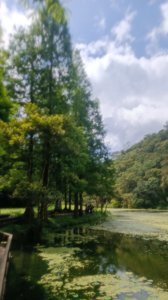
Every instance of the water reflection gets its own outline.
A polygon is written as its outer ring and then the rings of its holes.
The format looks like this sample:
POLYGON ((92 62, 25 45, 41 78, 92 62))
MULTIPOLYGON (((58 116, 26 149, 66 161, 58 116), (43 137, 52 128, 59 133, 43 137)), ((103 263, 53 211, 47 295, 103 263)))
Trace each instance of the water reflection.
POLYGON ((99 239, 100 245, 104 245, 104 251, 103 255, 108 258, 107 265, 113 262, 116 268, 121 270, 130 271, 137 275, 141 277, 145 277, 149 279, 153 280, 153 283, 168 289, 168 250, 168 245, 166 242, 162 242, 155 240, 145 240, 140 238, 130 237, 126 235, 116 234, 109 234, 105 232, 99 239))
POLYGON ((132 272, 138 276, 147 278, 153 280, 153 283, 168 289, 168 243, 155 240, 147 240, 137 237, 131 237, 127 235, 102 231, 104 232, 98 232, 84 228, 74 228, 76 229, 66 231, 65 234, 58 234, 54 239, 55 246, 80 247, 83 251, 78 254, 81 258, 87 254, 90 260, 90 267, 94 272, 109 273, 115 273, 119 270, 132 272))
MULTIPOLYGON (((5 300, 11 299, 11 293, 13 293, 12 300, 28 299, 27 294, 31 299, 50 300, 64 300, 78 299, 83 300, 100 299, 116 299, 120 300, 125 299, 148 299, 154 291, 151 288, 160 287, 164 292, 168 291, 168 243, 155 240, 147 240, 126 235, 88 229, 87 227, 81 227, 68 230, 64 232, 58 233, 52 232, 42 247, 36 247, 37 251, 29 252, 24 250, 13 252, 13 265, 10 272, 8 287, 8 292, 5 300), (23 284, 20 289, 18 288, 19 282, 23 284), (17 278, 17 290, 15 284, 15 278, 17 278), (23 287, 26 282, 26 289, 23 287), (36 296, 39 291, 39 297, 36 296)), ((168 299, 168 294, 163 294, 157 288, 155 297, 149 299, 168 299)))

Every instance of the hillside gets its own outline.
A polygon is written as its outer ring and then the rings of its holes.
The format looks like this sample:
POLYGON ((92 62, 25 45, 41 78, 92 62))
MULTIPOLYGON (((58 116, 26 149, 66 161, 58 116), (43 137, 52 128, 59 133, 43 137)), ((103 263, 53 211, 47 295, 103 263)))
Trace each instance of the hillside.
POLYGON ((116 181, 115 190, 116 198, 115 205, 118 205, 122 207, 149 208, 164 207, 168 207, 168 126, 165 126, 165 128, 157 133, 146 136, 143 140, 126 151, 121 153, 115 161, 116 173, 116 181))

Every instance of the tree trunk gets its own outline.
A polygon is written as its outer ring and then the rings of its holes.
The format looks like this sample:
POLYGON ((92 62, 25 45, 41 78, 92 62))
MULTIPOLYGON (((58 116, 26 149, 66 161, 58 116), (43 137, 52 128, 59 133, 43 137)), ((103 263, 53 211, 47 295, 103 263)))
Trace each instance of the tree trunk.
POLYGON ((48 216, 47 211, 47 203, 45 198, 41 199, 41 200, 38 213, 38 217, 41 222, 46 221, 48 216))
MULTIPOLYGON (((29 183, 33 182, 32 181, 33 171, 33 150, 34 146, 33 139, 33 135, 34 134, 30 133, 30 136, 28 148, 28 156, 27 173, 27 178, 29 183)), ((24 218, 25 222, 30 223, 31 223, 34 218, 34 214, 33 203, 32 203, 33 201, 31 197, 26 201, 26 206, 24 214, 24 218)))
POLYGON ((29 199, 28 202, 28 203, 25 209, 25 211, 23 216, 26 223, 31 223, 34 219, 34 210, 31 202, 30 201, 29 199))
MULTIPOLYGON (((49 135, 47 135, 44 144, 44 163, 42 177, 42 183, 43 187, 47 189, 48 185, 49 177, 50 157, 50 140, 49 135)), ((46 221, 47 219, 47 199, 45 199, 45 195, 43 195, 42 200, 41 198, 39 209, 39 213, 38 215, 40 220, 42 221, 46 221)))
POLYGON ((43 187, 47 187, 48 185, 49 170, 50 162, 50 145, 49 138, 50 137, 46 138, 45 143, 44 158, 44 162, 43 173, 42 177, 43 187))
POLYGON ((75 192, 74 197, 74 216, 78 216, 78 192, 75 192))
MULTIPOLYGON (((30 131, 30 135, 28 147, 28 157, 27 174, 27 178, 29 183, 32 183, 33 171, 33 160, 34 142, 33 138, 34 134, 31 132, 30 131)), ((24 218, 26 222, 31 223, 34 218, 33 199, 28 198, 27 203, 24 214, 24 218)), ((34 103, 34 82, 35 84, 34 77, 34 62, 33 60, 29 63, 31 63, 31 69, 30 88, 30 102, 33 103, 34 103)))
POLYGON ((72 192, 70 187, 69 188, 68 202, 69 206, 69 211, 71 211, 72 207, 72 192))
POLYGON ((65 204, 64 210, 67 211, 67 188, 66 181, 65 179, 65 183, 64 194, 64 206, 65 204))
POLYGON ((28 149, 28 173, 27 171, 28 181, 31 182, 32 182, 33 168, 33 150, 34 146, 33 139, 33 135, 34 134, 30 133, 30 137, 28 149))
POLYGON ((81 192, 79 196, 80 197, 79 201, 80 199, 79 204, 80 209, 79 212, 80 216, 84 215, 83 214, 83 196, 81 192))
POLYGON ((61 211, 61 200, 60 199, 56 199, 55 204, 55 209, 54 207, 55 212, 61 211))

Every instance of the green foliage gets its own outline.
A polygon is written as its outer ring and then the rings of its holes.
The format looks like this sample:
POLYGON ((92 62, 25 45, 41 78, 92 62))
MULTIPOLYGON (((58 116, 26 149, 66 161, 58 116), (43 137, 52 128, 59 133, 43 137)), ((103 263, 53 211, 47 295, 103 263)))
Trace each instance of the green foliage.
POLYGON ((24 1, 32 8, 34 16, 32 23, 27 29, 20 27, 12 37, 8 52, 8 66, 6 63, 4 53, 0 57, 0 170, 0 199, 20 199, 25 206, 28 214, 35 203, 38 207, 38 218, 44 221, 47 217, 47 208, 49 204, 59 203, 59 209, 63 201, 65 210, 74 207, 76 214, 83 211, 83 195, 98 199, 103 204, 110 200, 113 192, 114 174, 113 164, 108 158, 107 150, 104 144, 104 130, 99 108, 98 100, 93 99, 90 84, 87 79, 79 53, 72 50, 71 42, 64 9, 58 0, 35 0, 33 1, 24 1), (9 119, 11 100, 14 113, 14 117, 9 119))
MULTIPOLYGON (((5 72, 6 56, 5 50, 4 52, 2 48, 0 50, 0 120, 7 121, 8 121, 11 107, 12 107, 11 102, 8 96, 7 90, 4 83, 5 79, 5 72)), ((0 42, 0 46, 1 48, 1 44, 0 42)))
POLYGON ((168 157, 167 153, 168 145, 168 129, 166 128, 155 134, 149 135, 145 137, 143 141, 135 145, 125 152, 118 157, 115 162, 117 177, 115 188, 115 192, 117 197, 122 200, 122 206, 125 207, 146 208, 167 207, 168 203, 168 187, 167 183, 168 173, 168 157))
POLYGON ((0 208, 0 213, 3 215, 19 216, 23 215, 24 212, 24 208, 2 208, 1 210, 0 208))

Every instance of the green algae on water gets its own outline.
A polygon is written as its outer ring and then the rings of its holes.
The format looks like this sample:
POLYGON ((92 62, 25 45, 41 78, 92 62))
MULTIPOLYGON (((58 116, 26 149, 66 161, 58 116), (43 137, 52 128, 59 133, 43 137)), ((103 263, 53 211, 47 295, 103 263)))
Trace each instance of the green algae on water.
POLYGON ((74 299, 87 300, 96 299, 94 300, 121 299, 135 299, 144 300, 155 299, 168 300, 168 292, 162 290, 153 286, 152 281, 144 277, 135 276, 132 272, 119 271, 115 274, 98 274, 90 275, 86 273, 82 275, 84 269, 87 269, 91 262, 87 259, 80 259, 79 252, 82 251, 78 248, 57 247, 53 248, 41 248, 39 254, 43 260, 45 260, 48 264, 48 269, 47 273, 43 275, 39 281, 39 284, 45 287, 48 295, 48 299, 70 300, 74 299))

